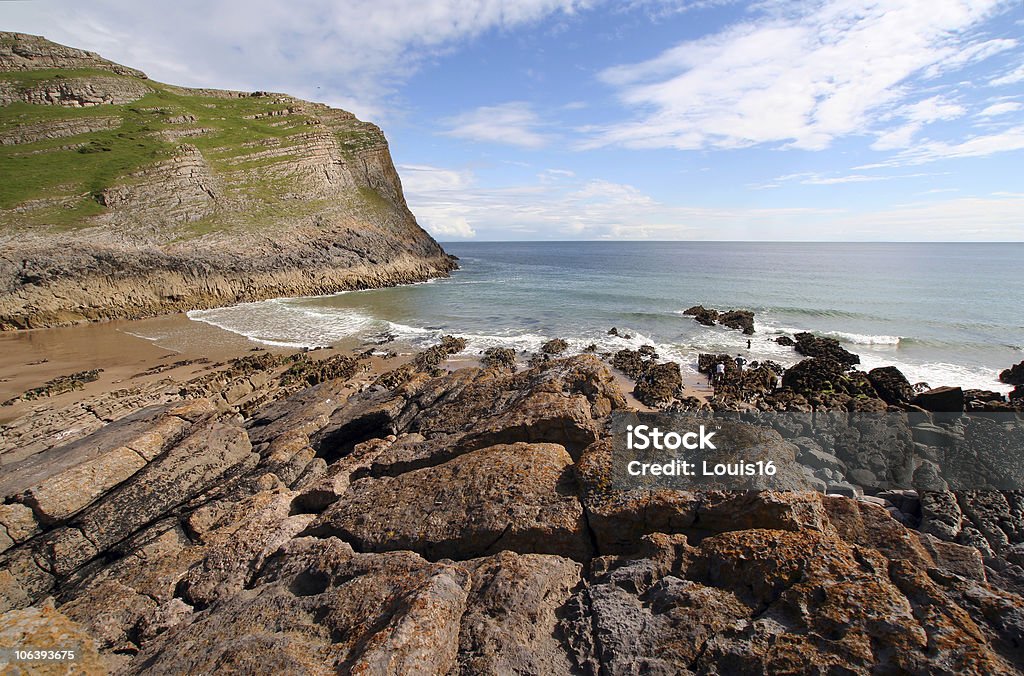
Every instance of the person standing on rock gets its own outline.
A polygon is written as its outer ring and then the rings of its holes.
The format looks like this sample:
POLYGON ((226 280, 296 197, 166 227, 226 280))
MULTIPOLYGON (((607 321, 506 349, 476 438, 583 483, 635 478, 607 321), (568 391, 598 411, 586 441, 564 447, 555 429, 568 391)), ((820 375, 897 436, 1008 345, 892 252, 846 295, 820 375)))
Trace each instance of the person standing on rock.
POLYGON ((744 365, 746 364, 746 360, 739 354, 737 354, 735 361, 739 371, 742 375, 744 365))
POLYGON ((725 366, 724 362, 718 362, 715 368, 715 379, 719 385, 724 381, 725 373, 725 366))

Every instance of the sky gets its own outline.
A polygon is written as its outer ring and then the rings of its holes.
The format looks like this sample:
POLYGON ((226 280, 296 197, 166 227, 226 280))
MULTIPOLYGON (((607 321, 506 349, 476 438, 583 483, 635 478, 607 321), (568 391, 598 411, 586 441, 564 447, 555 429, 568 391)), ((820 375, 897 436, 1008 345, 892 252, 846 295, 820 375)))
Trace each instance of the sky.
POLYGON ((1024 241, 1024 2, 1020 0, 615 0, 178 0, 173 3, 126 0, 9 0, 0 3, 0 29, 39 34, 137 68, 159 81, 191 86, 278 91, 348 109, 384 128, 411 208, 421 224, 439 240, 747 240, 1024 241))

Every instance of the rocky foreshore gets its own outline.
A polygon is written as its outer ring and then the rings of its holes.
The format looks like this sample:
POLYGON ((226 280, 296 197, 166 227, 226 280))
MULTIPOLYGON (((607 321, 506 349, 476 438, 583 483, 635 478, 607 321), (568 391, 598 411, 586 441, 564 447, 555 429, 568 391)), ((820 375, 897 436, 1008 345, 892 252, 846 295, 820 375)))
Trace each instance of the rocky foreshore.
MULTIPOLYGON (((53 445, 31 421, 3 429, 6 453, 33 443, 36 451, 7 466, 0 480, 0 634, 3 645, 78 646, 83 668, 124 673, 299 673, 460 674, 815 673, 1019 673, 1024 656, 1024 493, 1009 491, 901 492, 855 497, 820 492, 699 492, 620 489, 611 481, 611 416, 630 408, 609 364, 593 353, 564 357, 558 342, 524 367, 510 354, 491 350, 481 366, 448 371, 443 360, 466 346, 454 338, 396 368, 369 371, 371 353, 329 356, 252 353, 176 386, 138 395, 97 429, 53 445)), ((644 350, 605 356, 636 379, 637 394, 665 410, 736 409, 843 411, 914 407, 927 416, 929 400, 1020 411, 1020 398, 1008 405, 974 394, 925 396, 891 371, 861 373, 826 356, 811 356, 784 372, 777 390, 773 364, 740 369, 734 361, 711 397, 692 397, 677 384, 678 366, 644 350)), ((804 455, 799 438, 762 429, 764 443, 804 455)), ((816 459, 828 467, 833 449, 818 449, 816 459)), ((707 356, 701 367, 732 357, 707 356)))

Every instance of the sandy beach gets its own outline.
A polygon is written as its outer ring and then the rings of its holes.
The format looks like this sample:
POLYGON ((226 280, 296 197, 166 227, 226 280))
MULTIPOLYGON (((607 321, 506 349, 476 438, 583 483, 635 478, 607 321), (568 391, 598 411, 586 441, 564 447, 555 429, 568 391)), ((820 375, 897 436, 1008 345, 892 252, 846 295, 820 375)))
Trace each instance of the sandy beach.
POLYGON ((98 380, 86 384, 83 389, 33 401, 18 401, 12 405, 0 407, 0 423, 6 423, 40 407, 56 408, 123 387, 140 387, 162 379, 186 380, 203 372, 211 363, 222 362, 250 351, 255 344, 235 334, 189 320, 183 313, 146 320, 102 322, 69 327, 0 333, 0 401, 6 401, 57 377, 94 369, 102 369, 98 380), (155 367, 169 367, 177 362, 203 359, 210 361, 144 374, 155 367), (159 337, 154 342, 138 336, 159 337))
MULTIPOLYGON (((208 372, 233 359, 261 349, 278 355, 296 353, 295 349, 263 344, 203 322, 190 321, 184 313, 134 321, 117 320, 67 327, 0 333, 0 402, 5 402, 55 378, 100 368, 99 379, 85 384, 82 389, 32 400, 22 400, 0 408, 0 424, 7 424, 29 413, 56 409, 125 388, 144 388, 162 381, 184 382, 208 372)), ((397 341, 384 347, 400 354, 395 360, 374 360, 374 370, 393 368, 405 361, 416 349, 397 341)), ((363 352, 373 346, 352 338, 315 353, 321 358, 330 354, 363 352)), ((712 393, 702 376, 689 376, 683 380, 686 392, 703 400, 712 393)), ((447 361, 445 367, 451 370, 480 365, 476 354, 460 354, 447 361)), ((623 392, 630 393, 633 382, 616 371, 617 382, 623 392)), ((646 407, 627 393, 631 404, 642 410, 646 407)))

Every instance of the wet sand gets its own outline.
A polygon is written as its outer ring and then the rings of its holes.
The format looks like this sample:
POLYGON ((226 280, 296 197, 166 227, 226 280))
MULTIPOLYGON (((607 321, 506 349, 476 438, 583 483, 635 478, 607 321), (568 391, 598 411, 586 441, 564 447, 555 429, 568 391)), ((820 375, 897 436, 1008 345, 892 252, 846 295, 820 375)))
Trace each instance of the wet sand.
MULTIPOLYGON (((0 407, 0 424, 5 424, 36 411, 51 410, 123 388, 142 387, 161 380, 183 382, 194 378, 231 359, 261 350, 284 354, 295 352, 294 348, 269 346, 205 323, 190 321, 184 313, 135 321, 112 321, 60 328, 0 333, 0 402, 6 401, 55 378, 93 369, 102 369, 98 379, 74 391, 0 407), (173 366, 179 362, 193 362, 180 366, 173 366)), ((402 364, 415 349, 396 342, 380 348, 396 351, 405 358, 373 361, 373 370, 387 370, 402 364)), ((703 377, 683 375, 686 394, 703 400, 712 394, 703 377)), ((367 344, 353 338, 321 351, 324 357, 341 352, 348 354, 369 349, 367 344)), ((632 396, 633 382, 613 369, 616 380, 630 405, 643 410, 647 408, 632 396)), ((446 362, 449 369, 479 366, 477 355, 459 355, 446 362)))
POLYGON ((0 402, 8 400, 57 377, 94 369, 102 369, 98 380, 88 383, 80 390, 0 407, 0 423, 9 422, 39 407, 58 408, 73 402, 121 388, 142 386, 160 379, 187 380, 204 372, 210 365, 249 353, 254 348, 263 348, 278 352, 291 352, 295 350, 267 348, 235 334, 188 319, 183 313, 139 321, 114 321, 59 328, 0 333, 0 402), (169 367, 177 362, 203 359, 208 361, 142 375, 155 367, 169 367))

